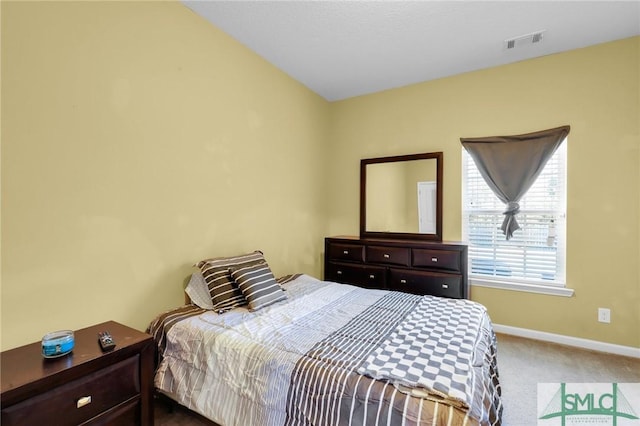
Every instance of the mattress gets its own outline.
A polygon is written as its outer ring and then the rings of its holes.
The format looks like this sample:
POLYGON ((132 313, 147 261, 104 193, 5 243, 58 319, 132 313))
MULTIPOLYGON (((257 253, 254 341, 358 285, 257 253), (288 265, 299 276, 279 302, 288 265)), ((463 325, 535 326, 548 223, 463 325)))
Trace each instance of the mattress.
POLYGON ((502 409, 496 354, 496 340, 488 314, 483 306, 472 301, 367 289, 318 280, 301 274, 283 285, 288 299, 254 312, 239 308, 220 314, 187 304, 157 316, 148 328, 158 344, 158 362, 155 378, 156 388, 179 403, 221 425, 500 425, 502 409))

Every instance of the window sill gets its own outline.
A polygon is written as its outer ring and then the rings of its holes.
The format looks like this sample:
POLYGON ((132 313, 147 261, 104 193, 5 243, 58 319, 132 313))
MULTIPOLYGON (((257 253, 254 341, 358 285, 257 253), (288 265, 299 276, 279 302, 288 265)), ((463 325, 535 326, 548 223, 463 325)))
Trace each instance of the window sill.
POLYGON ((498 289, 526 292, 549 295, 567 297, 572 297, 574 293, 574 290, 569 288, 543 285, 529 284, 513 282, 493 281, 485 279, 473 278, 469 277, 469 281, 472 286, 484 287, 498 289))

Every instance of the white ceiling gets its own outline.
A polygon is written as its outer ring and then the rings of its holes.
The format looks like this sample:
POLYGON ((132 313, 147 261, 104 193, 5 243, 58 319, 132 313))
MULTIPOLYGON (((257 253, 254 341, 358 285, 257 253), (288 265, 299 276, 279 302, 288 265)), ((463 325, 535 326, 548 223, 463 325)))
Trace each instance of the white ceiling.
POLYGON ((326 99, 332 101, 523 60, 629 37, 640 34, 640 1, 326 1, 201 1, 182 0, 185 5, 289 75, 326 99), (504 40, 545 30, 542 42, 510 50, 504 49, 504 40))

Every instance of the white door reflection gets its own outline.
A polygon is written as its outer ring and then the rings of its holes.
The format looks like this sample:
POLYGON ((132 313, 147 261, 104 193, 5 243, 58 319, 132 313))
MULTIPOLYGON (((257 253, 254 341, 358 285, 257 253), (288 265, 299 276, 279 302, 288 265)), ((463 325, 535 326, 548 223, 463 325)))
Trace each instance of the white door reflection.
POLYGON ((435 181, 429 181, 427 182, 417 182, 418 200, 419 233, 436 233, 436 203, 437 187, 435 181))

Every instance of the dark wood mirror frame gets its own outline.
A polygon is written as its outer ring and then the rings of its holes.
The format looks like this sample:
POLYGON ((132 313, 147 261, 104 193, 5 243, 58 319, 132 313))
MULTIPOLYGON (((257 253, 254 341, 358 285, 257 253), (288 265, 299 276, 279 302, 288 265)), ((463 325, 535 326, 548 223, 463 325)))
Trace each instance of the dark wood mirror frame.
POLYGON ((367 238, 398 239, 416 239, 423 240, 442 241, 442 213, 443 193, 442 189, 443 185, 443 152, 433 152, 418 154, 362 159, 360 170, 360 238, 367 238), (368 231, 366 225, 367 212, 366 211, 367 201, 366 197, 367 189, 367 165, 374 164, 400 162, 407 161, 422 160, 425 159, 436 159, 436 216, 435 220, 436 232, 432 233, 383 232, 372 231, 368 231))

